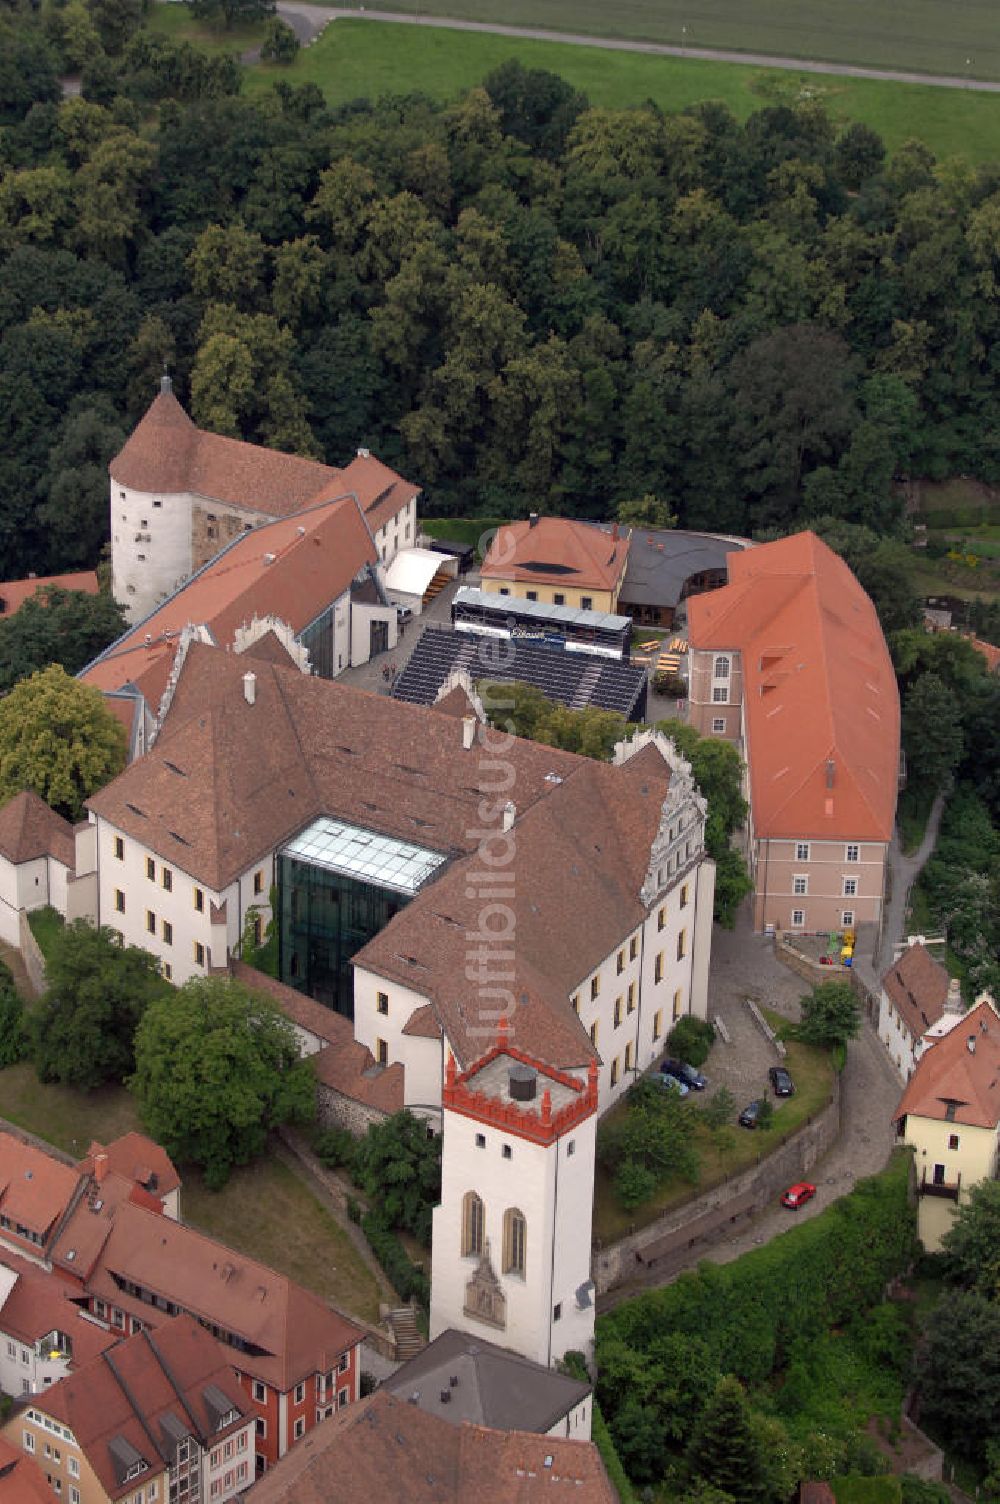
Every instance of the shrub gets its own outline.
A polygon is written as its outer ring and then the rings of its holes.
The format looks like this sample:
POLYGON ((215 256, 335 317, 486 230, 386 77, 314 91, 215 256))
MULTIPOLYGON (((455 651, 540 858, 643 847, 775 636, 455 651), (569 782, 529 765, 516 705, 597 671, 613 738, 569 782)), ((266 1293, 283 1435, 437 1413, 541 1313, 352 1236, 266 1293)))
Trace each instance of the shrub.
POLYGON ((381 1122, 370 1125, 364 1138, 357 1143, 353 1163, 356 1182, 372 1200, 377 1199, 388 1224, 409 1232, 425 1245, 430 1243, 432 1210, 440 1200, 442 1142, 440 1137, 429 1132, 426 1122, 403 1110, 381 1122))
POLYGON ((314 1139, 313 1148, 320 1161, 328 1168, 353 1167, 358 1149, 358 1142, 348 1130, 336 1127, 319 1130, 314 1139))
POLYGON ((681 1059, 697 1068, 705 1063, 714 1040, 714 1029, 711 1023, 690 1015, 686 1015, 677 1022, 667 1038, 667 1045, 669 1052, 673 1057, 681 1059))
POLYGON ((361 1227, 372 1250, 402 1300, 407 1301, 415 1298, 423 1309, 429 1308, 430 1289, 427 1275, 413 1264, 401 1243, 382 1215, 377 1212, 368 1212, 361 1219, 361 1227))
POLYGON ((294 61, 300 46, 298 39, 292 27, 277 16, 273 16, 266 23, 261 49, 261 58, 266 61, 273 61, 281 63, 289 63, 294 61))
POLYGON ((13 976, 7 965, 0 960, 0 1069, 15 1064, 26 1055, 28 1048, 23 1003, 16 989, 13 976))

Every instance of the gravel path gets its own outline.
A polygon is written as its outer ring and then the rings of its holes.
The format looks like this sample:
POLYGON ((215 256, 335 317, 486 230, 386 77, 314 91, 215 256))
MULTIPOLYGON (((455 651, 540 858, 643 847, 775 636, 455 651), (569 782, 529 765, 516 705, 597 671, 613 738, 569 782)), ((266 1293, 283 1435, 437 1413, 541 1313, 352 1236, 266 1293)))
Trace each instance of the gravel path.
POLYGON ((774 55, 678 46, 634 40, 599 37, 541 29, 367 9, 363 6, 351 8, 314 6, 305 0, 279 0, 277 11, 296 31, 300 42, 307 43, 319 35, 329 22, 339 19, 360 19, 396 24, 490 34, 522 39, 558 42, 607 50, 732 63, 800 72, 963 89, 982 92, 1000 93, 1000 82, 964 77, 858 67, 850 64, 788 58, 774 55))

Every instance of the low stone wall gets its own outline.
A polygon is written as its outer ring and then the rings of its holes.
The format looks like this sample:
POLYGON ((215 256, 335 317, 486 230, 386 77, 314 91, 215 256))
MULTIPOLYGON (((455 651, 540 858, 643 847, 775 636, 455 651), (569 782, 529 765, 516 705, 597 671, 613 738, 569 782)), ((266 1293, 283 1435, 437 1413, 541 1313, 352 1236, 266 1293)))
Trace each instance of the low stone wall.
POLYGON ((322 1126, 343 1128, 359 1138, 364 1136, 369 1126, 385 1121, 388 1115, 380 1110, 360 1102, 321 1082, 317 1086, 317 1118, 322 1126))
POLYGON ((699 1247, 707 1248, 731 1232, 734 1223, 757 1215, 772 1203, 788 1185, 804 1177, 834 1144, 840 1132, 841 1077, 835 1076, 830 1101, 814 1117, 756 1165, 731 1176, 709 1190, 672 1209, 647 1226, 613 1244, 593 1251, 592 1275, 599 1296, 629 1279, 638 1264, 653 1265, 667 1274, 691 1261, 699 1247))
POLYGON ((30 985, 38 997, 46 991, 46 978, 44 958, 28 922, 26 910, 22 909, 18 912, 19 926, 19 946, 30 985))
POLYGON ((821 964, 797 950, 791 943, 780 934, 774 936, 775 954, 786 966, 813 986, 818 985, 825 981, 841 978, 850 978, 852 969, 839 964, 821 964))

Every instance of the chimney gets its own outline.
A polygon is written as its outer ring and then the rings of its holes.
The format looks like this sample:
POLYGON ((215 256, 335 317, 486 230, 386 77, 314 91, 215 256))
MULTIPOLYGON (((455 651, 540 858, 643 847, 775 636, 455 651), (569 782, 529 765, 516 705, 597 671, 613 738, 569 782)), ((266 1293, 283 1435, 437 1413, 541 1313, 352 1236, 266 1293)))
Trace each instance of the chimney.
POLYGON ((165 368, 160 380, 160 393, 167 395, 172 394, 172 379, 165 368))
POLYGON ((359 447, 357 450, 357 457, 363 460, 366 460, 370 458, 370 449, 363 447, 359 447))
POLYGON ((539 514, 533 511, 529 513, 529 527, 533 528, 537 525, 539 518, 539 514))
POLYGON ((835 780, 835 763, 833 758, 829 758, 826 763, 826 785, 827 789, 833 789, 835 780))
POLYGON ((945 1013, 952 1014, 962 1014, 962 1007, 960 985, 958 978, 952 978, 949 982, 948 991, 944 1006, 945 1013))
POLYGON ((470 715, 462 717, 462 742, 464 750, 470 750, 473 746, 475 741, 477 721, 475 716, 470 715))
POLYGON ((504 807, 502 829, 505 832, 509 831, 512 827, 515 821, 516 815, 516 805, 511 801, 507 801, 504 807))
POLYGON ((255 705, 256 691, 256 675, 249 671, 243 675, 243 683, 244 697, 247 704, 251 706, 255 705))
POLYGON ((976 1043, 977 1043, 975 1034, 971 1034, 967 1036, 967 1048, 969 1053, 974 1055, 976 1051, 976 1043))
POLYGON ((619 536, 619 526, 617 522, 613 522, 611 532, 612 539, 617 540, 619 536))
POLYGON ((107 1174, 108 1166, 108 1155, 105 1153, 100 1153, 94 1156, 94 1177, 97 1184, 102 1184, 107 1174))

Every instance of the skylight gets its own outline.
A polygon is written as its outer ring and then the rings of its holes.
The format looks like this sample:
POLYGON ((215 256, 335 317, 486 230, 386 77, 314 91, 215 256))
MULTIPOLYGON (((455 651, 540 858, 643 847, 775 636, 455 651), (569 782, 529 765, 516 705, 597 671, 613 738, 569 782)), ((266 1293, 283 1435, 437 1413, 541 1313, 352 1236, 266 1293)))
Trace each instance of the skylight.
POLYGON ((442 853, 324 816, 308 827, 282 849, 281 855, 399 892, 412 895, 439 870, 446 860, 442 853))

